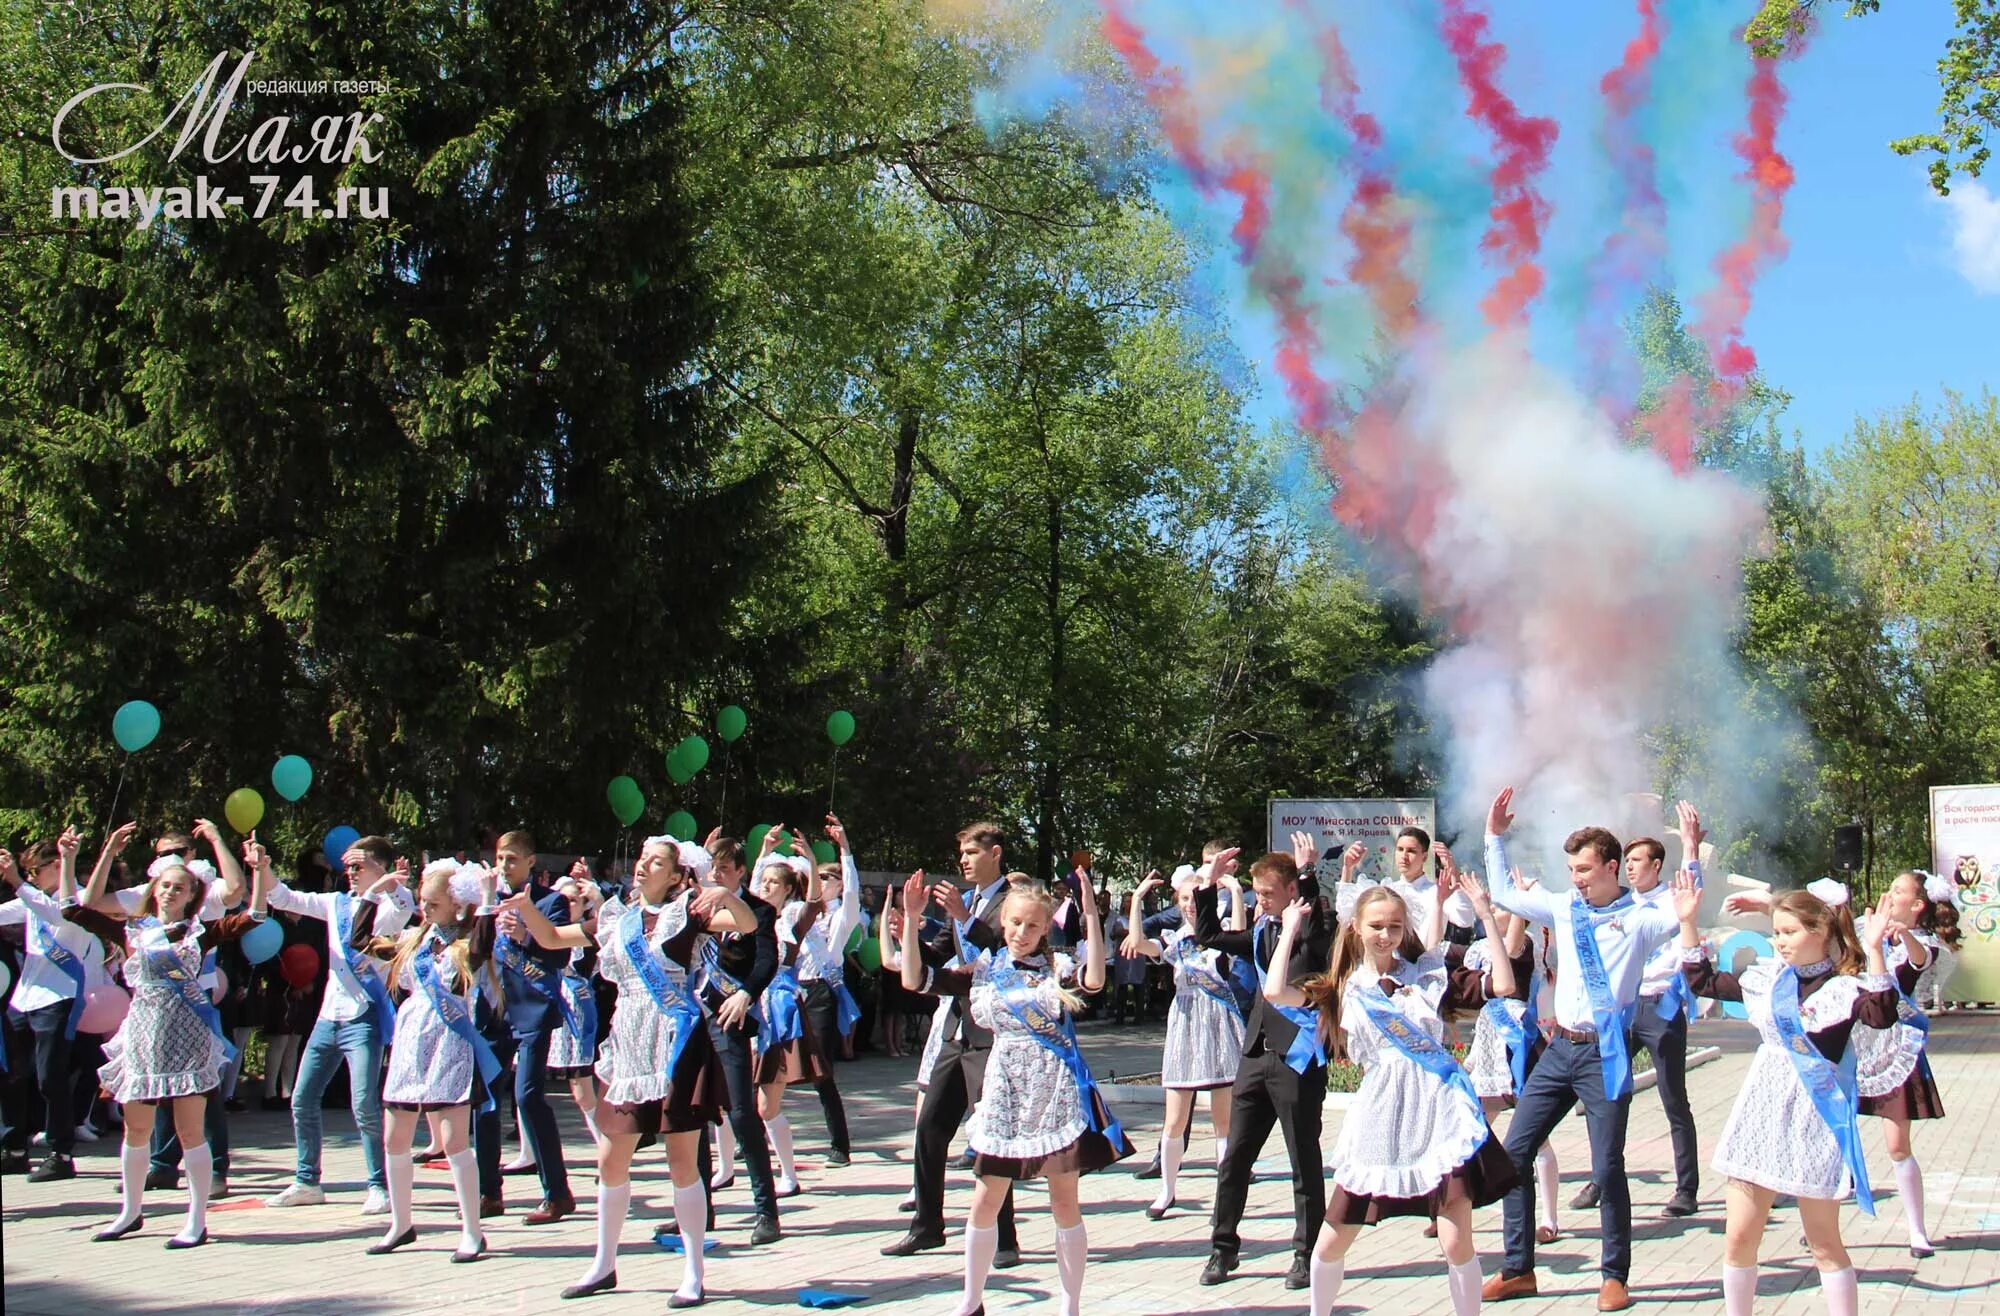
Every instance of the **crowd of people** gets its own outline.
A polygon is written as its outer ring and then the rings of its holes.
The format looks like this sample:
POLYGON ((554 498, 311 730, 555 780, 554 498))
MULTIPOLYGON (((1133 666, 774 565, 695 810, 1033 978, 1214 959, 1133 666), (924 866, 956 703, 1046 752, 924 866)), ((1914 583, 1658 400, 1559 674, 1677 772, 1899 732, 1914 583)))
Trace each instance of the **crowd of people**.
POLYGON ((554 879, 525 830, 496 837, 491 860, 408 860, 380 835, 354 840, 330 883, 302 863, 285 875, 255 838, 233 847, 209 821, 156 836, 143 883, 114 880, 136 827, 113 830, 85 877, 77 831, 0 856, 0 947, 11 984, 0 1100, 0 1169, 41 1182, 75 1177, 76 1142, 120 1130, 120 1200, 95 1242, 127 1240, 146 1228, 146 1194, 186 1184, 185 1218, 166 1248, 207 1245, 209 1203, 228 1192, 228 1116, 248 1104, 238 1081, 253 1028, 264 1042, 265 1104, 290 1105, 297 1167, 269 1208, 322 1204, 322 1105, 343 1081, 367 1168, 361 1214, 385 1218, 371 1255, 403 1249, 420 1235, 411 1189, 417 1163, 441 1161, 455 1190, 454 1264, 481 1260, 508 1174, 535 1175, 539 1199, 523 1223, 546 1226, 580 1211, 552 1100, 571 1099, 592 1139, 596 1247, 562 1300, 615 1290, 637 1149, 664 1147, 681 1271, 671 1308, 704 1303, 714 1194, 747 1177, 755 1246, 781 1242, 781 1202, 802 1192, 786 1094, 810 1085, 835 1170, 853 1157, 836 1062, 876 1025, 890 1054, 905 1054, 905 1020, 929 1017, 917 1066, 907 1232, 881 1250, 907 1257, 947 1246, 949 1152, 963 1125, 975 1188, 963 1212, 959 1316, 982 1314, 989 1272, 1020 1264, 1013 1185, 1046 1184, 1063 1312, 1082 1311, 1090 1175, 1135 1154, 1079 1043, 1078 1019, 1148 1011, 1151 972, 1164 978, 1166 1120, 1146 1176, 1161 1182, 1146 1217, 1171 1218, 1199 1096, 1207 1092, 1217 1176, 1201 1285, 1225 1284, 1238 1269, 1253 1166, 1276 1131, 1290 1160, 1294 1226, 1287 1283, 1326 1316, 1360 1230, 1398 1216, 1427 1219, 1456 1313, 1537 1292, 1535 1248, 1559 1237, 1551 1131, 1580 1105, 1592 1150, 1591 1181, 1573 1205, 1599 1212, 1601 1311, 1631 1306, 1632 1210, 1624 1163, 1635 1049, 1646 1049, 1675 1146, 1671 1218, 1702 1210, 1686 1075, 1687 1030, 1701 997, 1741 1003, 1761 1041, 1712 1162, 1725 1181, 1722 1295, 1731 1316, 1752 1310, 1764 1224, 1778 1195, 1794 1197, 1831 1314, 1857 1311, 1857 1278, 1840 1239, 1844 1201, 1873 1210, 1857 1120, 1883 1118, 1913 1258, 1931 1255, 1912 1124, 1943 1115, 1918 999, 1956 938, 1951 883, 1904 872, 1857 927, 1840 884, 1731 896, 1725 909, 1769 914, 1777 956, 1739 971, 1718 963, 1699 930, 1701 817, 1679 806, 1679 871, 1668 874, 1665 844, 1586 826, 1567 836, 1568 890, 1540 887, 1509 864, 1512 791, 1500 792, 1485 819, 1485 881, 1415 826, 1396 837, 1394 880, 1362 881, 1362 847, 1323 858, 1305 833, 1239 870, 1240 849, 1220 839, 1166 879, 1150 873, 1116 911, 1083 853, 1053 887, 1008 870, 1002 828, 978 822, 957 834, 957 882, 913 874, 870 911, 846 828, 826 817, 834 860, 820 863, 802 833, 769 831, 755 855, 729 836, 647 838, 625 883, 581 860, 554 879), (1362 1073, 1326 1166, 1321 1113, 1336 1060, 1362 1073), (1503 1203, 1504 1255, 1489 1278, 1473 1244, 1473 1211, 1503 1203), (508 1099, 519 1149, 503 1163, 508 1099))

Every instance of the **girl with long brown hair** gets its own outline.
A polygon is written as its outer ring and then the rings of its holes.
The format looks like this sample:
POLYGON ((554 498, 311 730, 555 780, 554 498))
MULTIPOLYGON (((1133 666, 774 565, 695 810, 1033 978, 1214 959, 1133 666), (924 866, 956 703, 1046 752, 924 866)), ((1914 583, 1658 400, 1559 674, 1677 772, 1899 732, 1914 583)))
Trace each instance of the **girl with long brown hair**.
MULTIPOLYGON (((1471 1231, 1471 1209, 1499 1200, 1517 1182, 1512 1165, 1495 1137, 1469 1079, 1443 1040, 1446 1014, 1526 991, 1507 956, 1496 957, 1489 969, 1448 969, 1443 949, 1426 950, 1402 895, 1387 886, 1364 889, 1336 940, 1329 972, 1295 987, 1276 974, 1266 976, 1264 998, 1281 1007, 1317 1009, 1321 1034, 1334 1056, 1361 1064, 1365 1077, 1346 1116, 1334 1157, 1334 1188, 1310 1263, 1311 1312, 1326 1316, 1337 1297, 1347 1252, 1363 1226, 1400 1216, 1426 1216, 1436 1222, 1455 1312, 1478 1311, 1482 1279, 1471 1231)), ((1494 945, 1504 940, 1490 899, 1473 874, 1456 878, 1494 945)), ((1303 900, 1288 908, 1273 964, 1285 963, 1309 908, 1303 900)))

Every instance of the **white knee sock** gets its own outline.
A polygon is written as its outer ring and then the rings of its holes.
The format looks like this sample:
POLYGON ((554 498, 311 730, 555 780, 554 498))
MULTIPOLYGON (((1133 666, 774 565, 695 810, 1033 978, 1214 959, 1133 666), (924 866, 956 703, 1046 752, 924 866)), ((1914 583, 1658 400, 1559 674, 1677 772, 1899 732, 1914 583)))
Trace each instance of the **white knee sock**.
POLYGON ((1230 1138, 1225 1135, 1219 1135, 1216 1139, 1215 1164, 1219 1171, 1227 1154, 1230 1138))
MULTIPOLYGON (((1061 1311, 1063 1316, 1080 1316, 1080 1303, 1087 1258, 1087 1231, 1081 1219, 1076 1225, 1057 1229, 1055 1235, 1055 1248, 1063 1296, 1061 1311)), ((1172 1142, 1178 1151, 1178 1138, 1172 1142)))
POLYGON ((789 1192, 796 1184, 792 1134, 787 1117, 781 1113, 765 1123, 772 1150, 779 1167, 779 1190, 789 1192))
POLYGON ((385 1168, 390 1200, 390 1217, 384 1241, 392 1241, 412 1227, 412 1199, 415 1163, 408 1154, 398 1155, 392 1153, 385 1157, 385 1168))
POLYGON ((729 1186, 734 1181, 736 1145, 732 1125, 725 1119, 717 1128, 715 1140, 715 1162, 710 1181, 711 1187, 718 1189, 729 1186))
POLYGON ((1722 1279, 1726 1316, 1751 1316, 1757 1286, 1758 1266, 1737 1267, 1724 1264, 1722 1268, 1722 1279))
POLYGON ((1544 1142, 1536 1157, 1535 1175, 1540 1211, 1540 1222, 1552 1228, 1557 1228, 1559 1169, 1556 1156, 1550 1143, 1544 1142))
POLYGON ((1344 1274, 1344 1259, 1322 1260, 1316 1249, 1311 1256, 1309 1269, 1310 1281, 1310 1305, 1312 1316, 1328 1316, 1338 1295, 1344 1274))
POLYGON ((189 1199, 187 1223, 178 1238, 191 1242, 198 1238, 205 1229, 205 1216, 212 1184, 213 1160, 209 1144, 205 1142, 183 1147, 183 1167, 187 1180, 189 1199))
POLYGON ((600 1182, 597 1192, 597 1219, 596 1250, 590 1269, 578 1284, 587 1285, 596 1283, 615 1271, 620 1236, 627 1216, 631 1194, 630 1181, 613 1187, 600 1182))
POLYGON ((1908 1226, 1911 1247, 1927 1249, 1933 1247, 1925 1225, 1925 1205, 1922 1173, 1916 1157, 1912 1156, 1893 1163, 1898 1187, 1898 1195, 1902 1202, 1908 1226))
POLYGON ((149 1147, 146 1143, 136 1144, 125 1143, 121 1145, 121 1212, 109 1228, 122 1229, 139 1219, 142 1214, 144 1184, 150 1160, 149 1147))
POLYGON ((700 1297, 704 1292, 703 1249, 705 1235, 707 1204, 706 1188, 698 1180, 686 1187, 676 1186, 674 1192, 676 1222, 684 1250, 684 1276, 676 1295, 688 1298, 700 1297))
POLYGON ((1819 1276, 1825 1297, 1829 1316, 1858 1316, 1858 1275, 1851 1265, 1838 1271, 1820 1271, 1819 1276))
POLYGON ((976 1310, 983 1302, 983 1288, 997 1249, 998 1226, 984 1229, 968 1224, 964 1233, 964 1286, 959 1312, 964 1316, 976 1310))
POLYGON ((1183 1150, 1179 1137, 1169 1135, 1163 1138, 1160 1148, 1161 1174, 1161 1188, 1153 1206, 1162 1210, 1174 1200, 1178 1173, 1183 1159, 1183 1150))
POLYGON ((1447 1275, 1455 1316, 1468 1316, 1481 1310, 1482 1271, 1479 1260, 1476 1254, 1467 1261, 1459 1264, 1448 1264, 1447 1275))
POLYGON ((476 1154, 470 1146, 448 1155, 446 1159, 451 1174, 460 1215, 461 1233, 459 1251, 469 1253, 477 1252, 483 1248, 483 1232, 480 1225, 480 1197, 478 1188, 476 1154))

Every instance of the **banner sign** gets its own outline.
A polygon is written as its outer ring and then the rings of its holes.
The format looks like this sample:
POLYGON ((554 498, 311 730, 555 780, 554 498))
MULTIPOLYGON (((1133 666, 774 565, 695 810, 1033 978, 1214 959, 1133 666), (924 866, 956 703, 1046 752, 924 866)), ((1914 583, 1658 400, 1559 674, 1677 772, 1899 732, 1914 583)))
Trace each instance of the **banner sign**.
MULTIPOLYGON (((1271 850, 1290 853, 1292 831, 1305 831, 1312 835, 1321 853, 1317 872, 1325 889, 1330 892, 1340 873, 1341 854, 1350 843, 1361 842, 1369 851, 1361 876, 1387 882, 1394 876, 1393 850, 1396 834, 1406 826, 1417 826, 1435 839, 1435 799, 1343 799, 1329 800, 1273 798, 1268 807, 1268 845, 1271 850)), ((1458 856, 1460 862, 1478 866, 1478 856, 1458 856)))
POLYGON ((1952 880, 1958 901, 1960 945, 1955 968, 1941 986, 1947 1000, 1991 1002, 2000 1001, 2000 784, 1933 787, 1930 792, 1932 870, 1952 880))

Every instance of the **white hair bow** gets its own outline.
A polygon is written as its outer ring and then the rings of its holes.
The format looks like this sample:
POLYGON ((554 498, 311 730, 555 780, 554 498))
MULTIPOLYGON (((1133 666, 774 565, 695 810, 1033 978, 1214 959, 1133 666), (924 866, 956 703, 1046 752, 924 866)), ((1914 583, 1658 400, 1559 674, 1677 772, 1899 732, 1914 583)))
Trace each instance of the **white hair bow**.
POLYGON ((1957 904, 1957 891, 1954 883, 1950 878, 1924 870, 1914 870, 1922 879, 1925 898, 1934 904, 1957 904))
POLYGON ((681 866, 689 872, 694 880, 701 881, 706 879, 712 867, 712 858, 707 849, 694 841, 678 841, 674 843, 678 849, 681 866))
POLYGON ((1172 889, 1178 892, 1184 885, 1193 883, 1198 878, 1198 871, 1194 865, 1183 863, 1174 870, 1169 880, 1169 884, 1172 889))
POLYGON ((762 857, 757 866, 757 870, 760 874, 764 867, 776 865, 787 867, 803 880, 808 879, 814 871, 814 863, 802 856, 773 853, 762 857))
POLYGON ((188 868, 187 863, 180 856, 172 854, 166 854, 157 857, 149 866, 147 870, 147 876, 149 880, 157 878, 163 873, 175 868, 188 868))
POLYGON ((1805 889, 1826 904, 1835 907, 1848 905, 1849 899, 1849 889, 1847 885, 1829 877, 1814 880, 1806 885, 1805 889))
POLYGON ((207 859, 196 858, 188 861, 186 866, 190 874, 206 882, 213 882, 217 876, 217 871, 214 865, 207 859))

